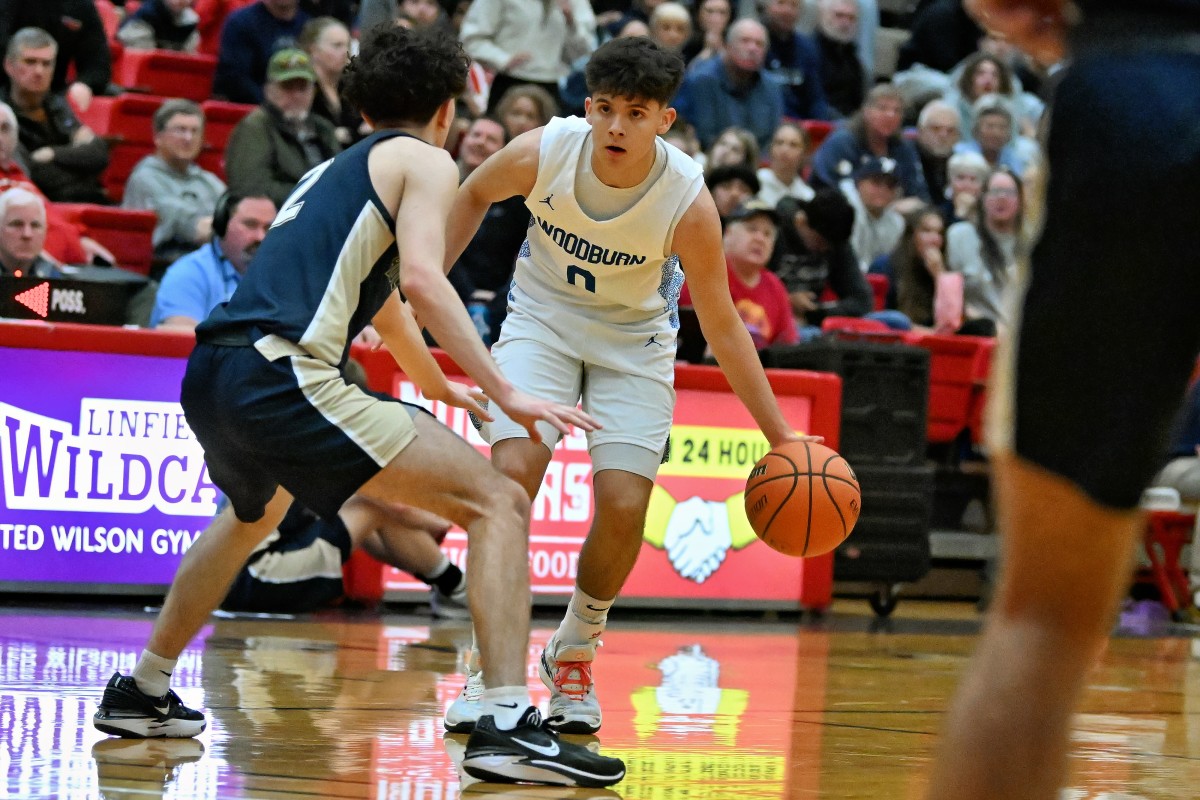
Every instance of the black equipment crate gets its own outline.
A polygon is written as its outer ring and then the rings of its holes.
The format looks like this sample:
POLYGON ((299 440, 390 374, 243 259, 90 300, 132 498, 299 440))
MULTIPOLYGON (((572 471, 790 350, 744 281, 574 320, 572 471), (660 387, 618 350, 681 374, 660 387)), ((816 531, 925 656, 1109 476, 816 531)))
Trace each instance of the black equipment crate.
POLYGON ((934 494, 934 466, 898 467, 865 465, 854 467, 862 491, 861 514, 851 535, 835 552, 834 578, 845 581, 879 581, 891 584, 913 582, 923 577, 931 569, 930 528, 934 494))
POLYGON ((929 350, 901 344, 854 341, 825 337, 809 343, 768 349, 763 356, 767 366, 837 373, 842 379, 840 452, 852 466, 883 465, 899 467, 924 465, 927 448, 927 409, 929 389, 929 350))

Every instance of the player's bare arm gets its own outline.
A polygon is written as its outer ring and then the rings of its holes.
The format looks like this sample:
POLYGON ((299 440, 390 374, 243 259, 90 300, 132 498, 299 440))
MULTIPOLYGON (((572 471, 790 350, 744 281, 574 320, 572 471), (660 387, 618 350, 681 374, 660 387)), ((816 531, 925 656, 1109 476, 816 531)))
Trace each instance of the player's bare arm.
POLYGON ((518 194, 527 197, 535 184, 537 176, 542 129, 538 128, 520 135, 474 170, 463 183, 456 196, 447 222, 446 235, 446 255, 444 268, 447 273, 470 242, 491 205, 518 194))
POLYGON ((400 290, 443 349, 477 382, 485 394, 529 430, 535 430, 535 421, 544 420, 566 434, 572 425, 593 431, 597 424, 580 410, 525 395, 503 377, 481 341, 463 305, 442 270, 445 248, 445 230, 441 221, 446 219, 457 188, 457 169, 447 152, 439 148, 433 149, 417 140, 398 138, 383 143, 372 151, 369 162, 372 179, 381 197, 400 198, 394 214, 400 262, 400 290))
POLYGON ((1044 65, 1056 63, 1064 57, 1067 30, 1078 20, 1079 8, 1066 0, 965 0, 964 6, 968 12, 983 28, 1000 34, 1044 65))
POLYGON ((440 401, 468 410, 484 419, 491 419, 481 404, 484 397, 482 391, 448 380, 425 344, 420 328, 407 305, 401 301, 398 292, 393 292, 373 319, 373 325, 397 363, 409 378, 415 382, 427 399, 440 401))
POLYGON ((736 395, 749 411, 772 447, 799 438, 783 416, 764 373, 751 338, 732 301, 724 258, 719 214, 707 190, 702 190, 679 222, 674 233, 673 248, 678 255, 687 280, 693 304, 704 334, 736 395))

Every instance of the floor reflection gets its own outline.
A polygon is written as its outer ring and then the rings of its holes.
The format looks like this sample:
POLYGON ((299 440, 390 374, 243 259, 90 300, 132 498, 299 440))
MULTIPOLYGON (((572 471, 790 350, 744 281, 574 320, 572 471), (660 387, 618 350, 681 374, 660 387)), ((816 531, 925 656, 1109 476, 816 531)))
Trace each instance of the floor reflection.
MULTIPOLYGON (((0 768, 6 779, 1 796, 17 798, 365 798, 371 800, 454 800, 472 798, 627 798, 631 800, 773 800, 918 797, 944 705, 973 645, 974 626, 961 618, 898 619, 889 632, 872 631, 865 615, 829 617, 817 624, 769 624, 757 619, 634 621, 611 628, 595 670, 606 721, 600 737, 571 738, 626 760, 628 775, 613 791, 482 785, 459 771, 465 737, 443 734, 440 715, 461 689, 470 627, 395 616, 320 616, 292 620, 216 619, 180 660, 175 687, 185 702, 207 710, 210 729, 196 740, 122 740, 103 737, 89 723, 102 687, 113 670, 130 671, 150 630, 151 616, 127 611, 0 611, 0 768)), ((1178 637, 1116 639, 1096 673, 1076 726, 1071 798, 1192 798, 1200 781, 1200 648, 1178 637)), ((528 677, 536 703, 548 699, 531 665, 528 677)), ((538 629, 530 645, 530 665, 550 630, 538 629)))

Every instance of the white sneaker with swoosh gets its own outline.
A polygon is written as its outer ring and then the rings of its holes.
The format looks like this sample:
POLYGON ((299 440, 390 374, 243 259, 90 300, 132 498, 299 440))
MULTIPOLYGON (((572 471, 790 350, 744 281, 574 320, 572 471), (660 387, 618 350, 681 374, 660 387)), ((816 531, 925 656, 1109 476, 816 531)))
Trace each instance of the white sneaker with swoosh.
POLYGON ((491 714, 480 717, 467 743, 462 768, 470 776, 480 780, 501 783, 530 783, 560 786, 605 787, 619 782, 625 776, 625 767, 620 759, 602 756, 585 747, 560 740, 555 732, 543 721, 539 711, 532 706, 527 709, 517 726, 511 730, 498 729, 491 714))

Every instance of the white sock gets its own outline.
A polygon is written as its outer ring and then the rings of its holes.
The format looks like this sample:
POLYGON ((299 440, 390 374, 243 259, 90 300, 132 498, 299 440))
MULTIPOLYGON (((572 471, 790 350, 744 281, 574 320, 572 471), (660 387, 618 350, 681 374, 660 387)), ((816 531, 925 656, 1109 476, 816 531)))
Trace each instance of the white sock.
POLYGON ((572 644, 585 644, 593 642, 601 636, 605 629, 608 612, 615 600, 599 600, 585 593, 576 586, 573 593, 565 618, 558 628, 558 638, 561 643, 572 644))
POLYGON ((482 715, 493 715, 497 729, 504 730, 510 730, 516 727, 528 708, 532 705, 530 693, 526 686, 508 686, 504 687, 485 689, 481 699, 482 705, 482 715))
POLYGON ((139 689, 146 694, 155 697, 163 697, 170 688, 170 679, 178 660, 162 658, 147 650, 143 650, 132 675, 139 689))

